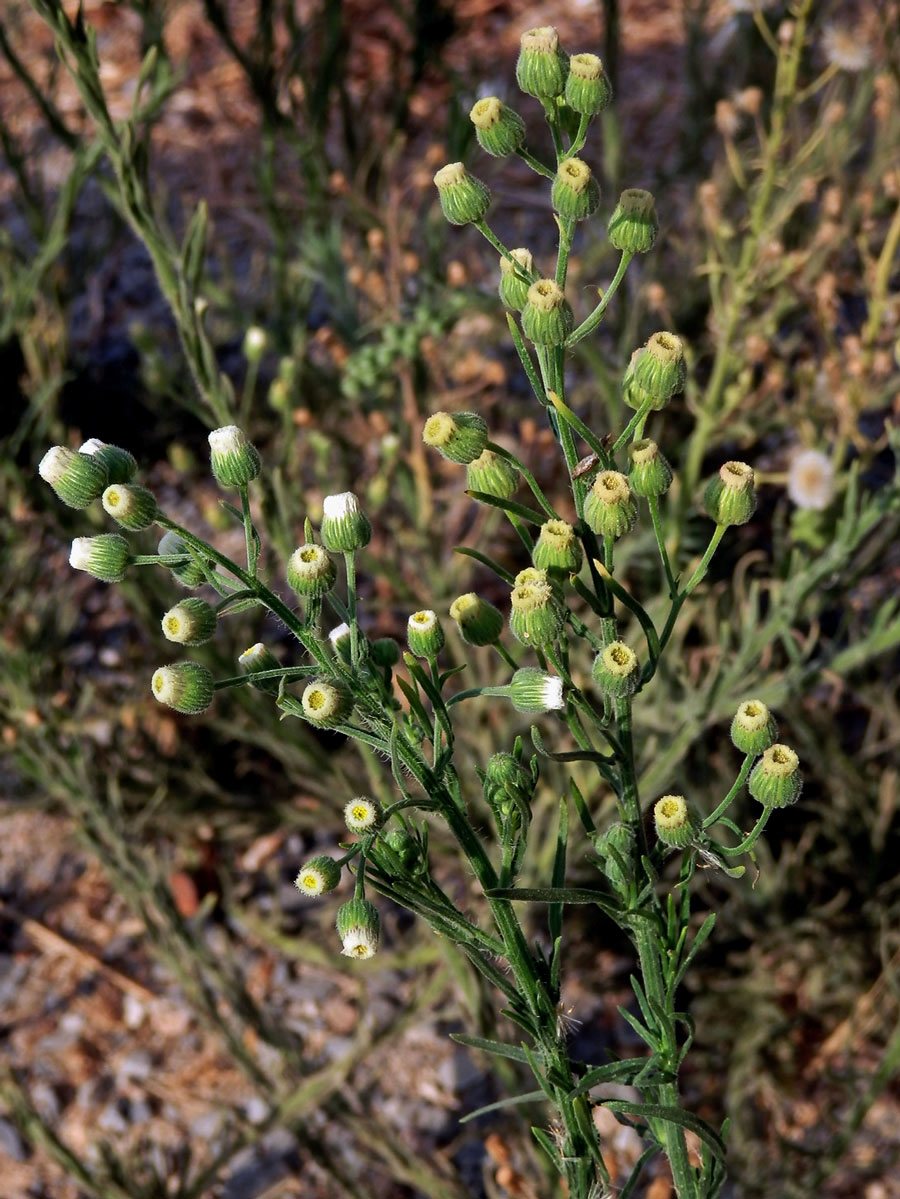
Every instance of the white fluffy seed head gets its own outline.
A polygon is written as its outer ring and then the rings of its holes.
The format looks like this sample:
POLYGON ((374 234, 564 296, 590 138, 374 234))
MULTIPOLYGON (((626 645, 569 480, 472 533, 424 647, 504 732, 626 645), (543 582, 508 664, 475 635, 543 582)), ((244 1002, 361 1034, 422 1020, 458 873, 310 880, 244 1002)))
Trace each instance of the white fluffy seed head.
POLYGON ((789 497, 797 507, 804 509, 823 510, 829 505, 835 494, 835 473, 833 464, 825 454, 815 450, 806 450, 796 455, 790 463, 787 488, 789 497))

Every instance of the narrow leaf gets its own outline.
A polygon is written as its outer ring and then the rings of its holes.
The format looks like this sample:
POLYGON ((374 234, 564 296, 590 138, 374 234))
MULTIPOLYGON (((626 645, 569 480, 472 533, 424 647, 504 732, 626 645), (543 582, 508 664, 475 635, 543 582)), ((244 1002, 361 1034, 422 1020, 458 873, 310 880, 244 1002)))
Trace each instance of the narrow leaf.
POLYGON ((543 514, 529 507, 518 502, 468 488, 464 494, 477 501, 484 504, 496 507, 529 523, 539 526, 543 525, 546 519, 543 514))
POLYGON ((544 1101, 545 1097, 543 1090, 537 1090, 513 1097, 509 1097, 481 1107, 460 1118, 459 1123, 464 1124, 469 1122, 486 1113, 511 1106, 544 1101))
POLYGON ((505 1058, 524 1064, 528 1064, 528 1059, 522 1047, 471 1035, 463 1034, 450 1034, 450 1039, 467 1047, 480 1050, 486 1053, 505 1058))
POLYGON ((601 1105, 616 1113, 641 1117, 648 1120, 658 1119, 678 1126, 694 1132, 716 1157, 724 1161, 726 1154, 725 1146, 719 1136, 711 1126, 694 1114, 676 1107, 644 1103, 638 1103, 622 1100, 600 1100, 601 1105))
POLYGON ((492 558, 478 551, 466 546, 454 546, 453 552, 474 559, 489 569, 500 578, 511 586, 514 584, 514 576, 492 558))

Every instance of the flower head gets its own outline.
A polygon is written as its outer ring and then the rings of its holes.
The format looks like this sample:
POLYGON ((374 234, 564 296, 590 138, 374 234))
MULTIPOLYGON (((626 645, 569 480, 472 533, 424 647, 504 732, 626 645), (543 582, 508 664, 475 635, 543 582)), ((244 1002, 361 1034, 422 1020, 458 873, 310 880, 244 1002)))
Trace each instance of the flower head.
POLYGON ((787 490, 790 498, 794 504, 803 509, 822 510, 828 507, 834 497, 835 491, 835 473, 833 464, 825 454, 815 450, 806 450, 796 455, 792 460, 789 468, 787 490))

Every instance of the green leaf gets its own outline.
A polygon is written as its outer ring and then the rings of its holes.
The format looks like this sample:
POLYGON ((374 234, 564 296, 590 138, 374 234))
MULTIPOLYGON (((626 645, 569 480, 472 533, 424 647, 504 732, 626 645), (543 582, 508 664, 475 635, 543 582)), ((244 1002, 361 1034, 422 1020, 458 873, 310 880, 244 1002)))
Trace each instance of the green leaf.
POLYGON ((498 508, 529 523, 539 526, 544 525, 546 517, 541 513, 527 506, 514 501, 471 489, 466 489, 465 495, 481 503, 498 508))
POLYGON ((672 990, 676 990, 697 954, 712 933, 716 920, 716 913, 712 912, 707 916, 697 933, 688 951, 676 973, 672 990))
POLYGON ((464 1124, 469 1122, 486 1113, 511 1106, 545 1101, 545 1096, 543 1090, 537 1090, 520 1095, 503 1099, 481 1107, 460 1118, 459 1123, 464 1124))
POLYGON ((615 757, 610 755, 604 755, 598 751, 581 750, 557 752, 548 750, 545 745, 541 734, 537 726, 532 726, 531 732, 534 745, 539 754, 550 759, 561 762, 586 761, 596 764, 611 764, 615 762, 615 757))
POLYGON ((559 1153, 549 1135, 542 1129, 532 1125, 531 1132, 535 1139, 547 1155, 551 1163, 558 1168, 560 1162, 559 1153))
POLYGON ((485 566, 510 586, 514 585, 514 576, 493 559, 477 550, 464 546, 454 546, 453 552, 473 559, 485 566))
POLYGON ((467 1047, 480 1050, 486 1053, 505 1058, 524 1064, 528 1064, 528 1059, 522 1047, 471 1035, 463 1034, 450 1034, 450 1039, 467 1047))
POLYGON ((521 888, 511 887, 487 889, 484 894, 490 899, 504 899, 517 902, 530 902, 596 904, 612 915, 621 910, 601 892, 589 890, 585 888, 521 888))
POLYGON ((615 1100, 599 1100, 601 1105, 616 1113, 641 1117, 647 1120, 661 1120, 692 1131, 710 1150, 719 1160, 724 1161, 726 1154, 726 1148, 720 1137, 710 1125, 694 1114, 676 1107, 645 1103, 615 1100))
POLYGON ((555 393, 551 392, 547 396, 556 412, 586 443, 597 456, 604 467, 608 467, 610 463, 609 451, 602 442, 566 404, 555 393))
POLYGON ((640 1157, 633 1167, 628 1179, 619 1193, 618 1199, 630 1199, 635 1187, 646 1164, 658 1151, 658 1147, 654 1144, 644 1150, 640 1157))
POLYGON ((512 339, 520 360, 528 378, 536 398, 545 408, 549 405, 543 386, 515 319, 507 312, 507 319, 512 339))
MULTIPOLYGON (((566 862, 566 852, 568 836, 568 808, 564 796, 559 803, 559 815, 556 844, 551 880, 552 888, 559 890, 564 889, 566 862)), ((561 934, 563 918, 563 903, 551 903, 548 912, 548 929, 552 941, 556 942, 561 934)))
POLYGON ((208 209, 205 201, 201 201, 194 212, 185 235, 182 248, 182 271, 190 289, 195 292, 200 286, 205 258, 208 224, 208 209))
POLYGON ((407 699, 414 714, 425 732, 430 731, 431 723, 416 689, 400 676, 395 675, 395 681, 407 699))
POLYGON ((659 1043, 655 1037, 641 1022, 641 1021, 625 1008, 620 1005, 616 1008, 622 1017, 645 1043, 655 1052, 659 1052, 659 1043))
MULTIPOLYGON (((631 1083, 649 1065, 653 1066, 653 1057, 624 1059, 593 1068, 584 1075, 576 1087, 569 1092, 567 1098, 571 1099, 586 1092, 600 1084, 611 1082, 631 1083)), ((650 1084, 654 1079, 658 1082, 670 1081, 674 1076, 654 1067, 652 1077, 645 1079, 650 1084)))

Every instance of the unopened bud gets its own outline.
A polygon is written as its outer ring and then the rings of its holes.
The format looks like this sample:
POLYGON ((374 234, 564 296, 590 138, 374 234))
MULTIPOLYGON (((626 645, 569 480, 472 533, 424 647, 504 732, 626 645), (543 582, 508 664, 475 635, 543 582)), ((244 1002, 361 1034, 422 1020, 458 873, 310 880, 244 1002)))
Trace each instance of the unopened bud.
POLYGON ((733 461, 724 464, 717 475, 707 485, 704 495, 704 502, 707 513, 718 525, 728 526, 745 524, 751 519, 756 507, 756 495, 753 469, 745 463, 733 461))
POLYGON ((618 538, 631 530, 637 520, 637 511, 626 476, 618 471, 602 471, 596 477, 585 499, 584 518, 589 527, 599 536, 618 538))
POLYGON ((312 724, 319 727, 330 728, 341 724, 351 713, 353 706, 353 697, 345 687, 324 679, 310 681, 301 696, 301 705, 304 716, 312 724))
POLYGON ((699 830, 700 823, 696 815, 683 796, 668 795, 661 798, 654 806, 654 821, 657 835, 660 841, 667 845, 678 848, 683 848, 690 844, 699 830))
POLYGON ((522 326, 526 336, 537 346, 558 346, 563 344, 572 330, 574 322, 572 310, 561 287, 553 279, 540 279, 528 288, 526 305, 522 313, 522 326))
POLYGON ((159 512, 155 497, 150 491, 134 485, 124 484, 112 484, 105 489, 101 498, 102 507, 120 526, 131 531, 139 531, 149 528, 154 522, 159 512))
POLYGON ((353 552, 368 545, 372 533, 370 521, 360 509, 358 499, 354 493, 346 492, 324 497, 323 514, 320 531, 323 543, 327 549, 333 552, 353 552))
POLYGON ((509 697, 516 710, 523 713, 535 714, 564 709, 565 705, 562 679, 556 676, 548 675, 535 668, 523 668, 516 671, 509 685, 509 697))
POLYGON ((214 691, 213 677, 209 669, 201 664, 189 661, 172 664, 158 668, 152 676, 151 689, 154 696, 158 701, 183 714, 198 714, 206 710, 212 702, 214 691))
POLYGON ((563 93, 569 69, 568 56, 560 49, 558 33, 554 27, 546 26, 529 30, 521 35, 519 55, 516 68, 516 76, 520 89, 527 94, 540 99, 551 99, 563 93))
POLYGON ((478 458, 468 464, 466 475, 466 488, 470 491, 476 491, 502 499, 510 499, 518 489, 520 478, 519 472, 512 462, 486 447, 478 458))
POLYGON ((501 277, 499 287, 500 298, 505 307, 522 312, 527 302, 530 283, 522 274, 530 277, 534 269, 532 252, 523 246, 509 251, 514 263, 504 256, 500 258, 501 277))
POLYGON ((238 426, 230 425, 215 430, 208 435, 211 454, 211 466, 213 474, 219 484, 224 487, 243 487, 258 477, 261 469, 261 462, 258 452, 238 426))
POLYGON ((39 476, 51 486, 59 499, 66 505, 75 509, 83 509, 101 495, 108 482, 107 468, 95 456, 74 451, 62 446, 54 446, 44 454, 38 468, 39 476))
POLYGON ((295 880, 295 885, 300 892, 309 897, 318 897, 335 889, 340 882, 341 870, 333 858, 323 855, 310 859, 300 870, 295 880))
POLYGON ((248 362, 258 364, 264 355, 267 345, 267 336, 265 330, 258 326, 250 326, 246 331, 243 342, 243 353, 248 362))
POLYGON ((580 53, 572 56, 569 61, 569 72, 565 86, 565 100, 569 108, 582 115, 592 116, 597 114, 607 107, 612 98, 612 87, 606 74, 601 60, 597 55, 590 53, 580 53))
POLYGON ((654 440, 650 439, 642 439, 632 443, 628 451, 631 461, 628 477, 630 485, 635 494, 644 498, 659 497, 669 489, 673 476, 672 468, 654 440))
POLYGON ((447 164, 434 175, 434 182, 438 190, 441 207, 445 217, 451 224, 461 225, 483 221, 491 202, 490 191, 484 183, 468 172, 461 162, 447 164))
POLYGON ((361 960, 369 959, 377 952, 380 932, 380 921, 378 912, 374 905, 361 898, 356 898, 341 906, 337 915, 336 927, 342 942, 342 955, 361 960))
POLYGON ((683 389, 686 377, 686 368, 683 343, 680 337, 668 332, 660 332, 653 334, 633 363, 634 382, 655 399, 655 407, 661 407, 674 395, 683 389))
POLYGON ((107 469, 108 483, 127 483, 131 481, 137 472, 137 462, 133 455, 125 449, 105 443, 98 439, 92 438, 84 442, 79 449, 79 453, 90 455, 107 469))
POLYGON ((160 556, 168 556, 183 555, 186 560, 183 564, 169 567, 174 577, 188 587, 193 588, 200 586, 207 580, 202 565, 192 557, 186 543, 174 532, 166 532, 158 543, 157 551, 160 556))
POLYGON ((620 641, 614 641, 605 647, 597 656, 593 664, 592 677, 602 692, 612 697, 632 695, 641 681, 641 671, 638 657, 628 645, 620 641))
POLYGON ((524 143, 526 131, 524 122, 520 115, 496 97, 486 97, 477 101, 470 112, 470 118, 474 126, 479 144, 486 153, 496 157, 503 157, 516 152, 524 143))
MULTIPOLYGON (((251 676, 264 672, 280 669, 280 663, 273 653, 262 642, 258 642, 239 655, 238 662, 241 669, 247 674, 251 676)), ((255 681, 251 680, 251 684, 255 689, 273 694, 277 694, 279 690, 279 680, 274 678, 255 681)))
POLYGON ((456 622, 461 636, 466 643, 474 646, 481 647, 494 644, 498 639, 503 629, 503 616, 499 610, 472 591, 456 598, 449 608, 449 615, 456 622))
POLYGON ((425 423, 422 436, 425 443, 436 450, 444 457, 458 464, 466 465, 480 458, 486 447, 488 432, 486 422, 479 414, 468 412, 449 413, 441 411, 430 416, 425 423))
POLYGON ((743 753, 757 755, 761 754, 773 744, 777 736, 777 725, 766 704, 758 700, 750 700, 742 703, 737 710, 731 725, 731 738, 734 745, 743 753))
POLYGON ((622 193, 608 224, 608 236, 613 247, 623 252, 638 253, 645 253, 651 249, 655 242, 659 228, 654 197, 650 192, 640 189, 626 189, 622 193))
POLYGON ((407 625, 407 639, 410 652, 417 658, 434 659, 444 647, 445 641, 444 632, 434 611, 430 610, 420 610, 410 616, 407 625))
POLYGON ((533 565, 537 568, 545 571, 552 577, 562 578, 578 572, 582 564, 583 554, 581 544, 576 535, 573 526, 564 521, 552 519, 543 524, 532 554, 533 565))
POLYGON ((194 597, 187 597, 166 612, 161 623, 162 631, 167 639, 176 643, 188 646, 197 646, 209 641, 215 633, 217 625, 217 615, 213 607, 205 600, 194 597))
POLYGON ((314 543, 306 543, 295 550, 289 558, 286 570, 287 583, 296 594, 305 598, 316 598, 326 594, 333 588, 336 578, 336 568, 332 559, 323 547, 314 543))
POLYGON ((73 539, 68 563, 75 569, 82 570, 101 581, 108 583, 120 582, 124 577, 130 557, 128 542, 120 534, 103 534, 91 537, 81 537, 73 539))
POLYGON ((767 748, 750 775, 749 786, 750 794, 766 807, 782 808, 793 804, 798 800, 802 789, 802 777, 799 771, 799 759, 795 751, 786 745, 777 743, 767 748))
POLYGON ((560 163, 553 183, 551 197, 553 206, 563 219, 579 221, 586 219, 596 211, 600 203, 600 188, 588 165, 579 158, 569 156, 560 163))

